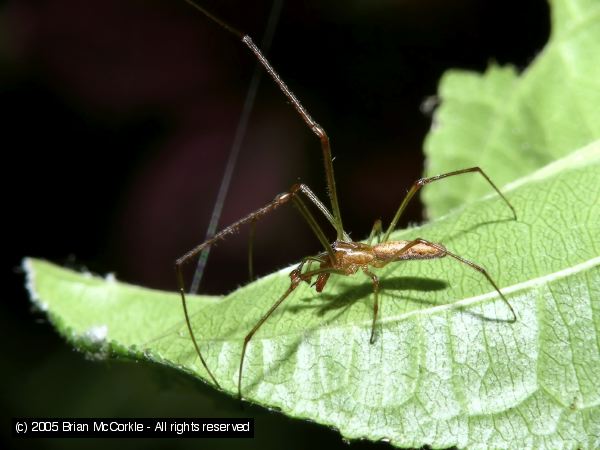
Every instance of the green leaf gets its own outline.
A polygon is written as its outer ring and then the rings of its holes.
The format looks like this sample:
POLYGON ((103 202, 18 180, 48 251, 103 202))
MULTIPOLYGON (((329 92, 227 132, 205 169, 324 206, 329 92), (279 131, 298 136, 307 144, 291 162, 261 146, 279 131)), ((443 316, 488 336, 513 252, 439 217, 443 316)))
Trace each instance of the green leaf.
MULTIPOLYGON (((472 166, 481 166, 500 187, 600 138, 600 65, 597 58, 600 53, 600 3, 594 0, 551 0, 552 16, 552 30, 549 42, 533 62, 520 76, 513 67, 490 66, 485 74, 454 70, 447 72, 440 81, 439 94, 441 105, 435 113, 433 126, 425 144, 427 177, 472 166)), ((441 184, 435 183, 423 189, 423 197, 429 218, 437 218, 469 200, 476 199, 488 192, 488 186, 474 175, 453 178, 441 184)))
MULTIPOLYGON (((600 142, 596 142, 504 188, 519 216, 517 222, 497 195, 490 195, 431 224, 395 233, 394 239, 421 237, 444 243, 448 249, 487 268, 519 315, 515 323, 508 322, 510 311, 481 274, 449 258, 393 263, 376 271, 381 281, 381 308, 376 343, 369 344, 373 299, 370 279, 359 273, 352 277, 333 276, 321 295, 303 283, 249 342, 242 393, 246 398, 294 417, 305 418, 339 429, 346 438, 385 439, 400 447, 581 448, 597 448, 600 444, 600 181, 600 142)), ((207 380, 189 339, 178 294, 154 291, 67 270, 39 260, 25 260, 31 297, 48 315, 61 334, 79 348, 97 355, 150 360, 176 367, 207 380)), ((245 335, 289 285, 288 268, 243 287, 226 297, 189 297, 192 321, 206 359, 225 391, 235 395, 242 343, 245 335)))

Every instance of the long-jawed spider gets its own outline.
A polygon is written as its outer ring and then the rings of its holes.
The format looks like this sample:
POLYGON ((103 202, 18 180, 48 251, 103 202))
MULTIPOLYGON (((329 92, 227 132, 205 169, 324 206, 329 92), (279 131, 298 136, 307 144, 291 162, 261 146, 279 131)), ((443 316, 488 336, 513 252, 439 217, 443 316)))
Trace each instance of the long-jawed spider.
POLYGON ((184 0, 226 30, 239 38, 246 45, 296 110, 308 127, 319 138, 323 155, 328 193, 331 206, 331 211, 322 203, 309 187, 303 184, 294 184, 288 192, 277 195, 274 200, 220 231, 211 238, 200 244, 176 260, 175 269, 187 327, 197 355, 215 385, 221 387, 202 355, 191 324, 187 307, 182 266, 196 257, 206 248, 234 233, 243 225, 254 225, 261 217, 290 202, 297 208, 325 250, 318 255, 305 257, 291 273, 289 287, 260 319, 244 338, 238 373, 238 397, 242 399, 242 387, 244 360, 248 344, 254 335, 271 315, 303 281, 309 283, 315 278, 314 286, 317 292, 322 292, 332 274, 348 276, 361 271, 370 278, 373 286, 374 303, 370 342, 374 343, 379 304, 378 298, 379 279, 370 269, 381 268, 392 262, 449 257, 481 273, 487 280, 511 311, 513 322, 517 320, 516 313, 495 282, 484 268, 448 250, 442 244, 420 239, 392 241, 390 237, 409 202, 422 186, 449 177, 475 172, 479 173, 498 194, 510 209, 515 220, 517 219, 515 209, 481 168, 472 167, 416 180, 406 195, 385 232, 380 221, 376 220, 367 243, 355 242, 343 228, 336 187, 329 138, 325 131, 312 117, 280 77, 250 37, 234 28, 191 0, 184 0), (309 200, 323 215, 336 231, 336 240, 331 244, 304 200, 309 200), (319 267, 311 270, 312 263, 317 263, 319 267), (373 244, 375 237, 379 242, 373 244))

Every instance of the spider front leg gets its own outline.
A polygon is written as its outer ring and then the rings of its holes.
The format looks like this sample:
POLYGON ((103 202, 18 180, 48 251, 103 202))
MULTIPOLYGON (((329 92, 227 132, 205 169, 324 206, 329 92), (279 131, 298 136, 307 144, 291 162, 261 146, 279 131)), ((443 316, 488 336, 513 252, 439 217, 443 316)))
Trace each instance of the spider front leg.
MULTIPOLYGON (((288 192, 278 195, 272 202, 239 220, 188 252, 175 261, 175 270, 187 328, 197 354, 203 366, 216 386, 221 387, 206 363, 194 334, 188 312, 185 291, 185 285, 182 270, 183 265, 199 255, 206 248, 234 233, 243 225, 249 224, 253 227, 257 220, 291 200, 324 248, 329 261, 335 261, 335 255, 332 248, 323 231, 316 220, 313 214, 302 199, 301 195, 305 196, 321 211, 331 224, 335 227, 336 223, 335 219, 309 188, 302 184, 295 184, 288 192)), ((272 311, 296 287, 297 283, 293 282, 289 292, 281 298, 261 320, 264 321, 272 311)), ((263 322, 259 322, 250 335, 254 333, 263 322)), ((249 249, 249 260, 252 260, 252 249, 249 249)), ((244 343, 244 353, 247 343, 244 343)), ((238 390, 241 395, 241 390, 239 386, 238 390)), ((302 280, 299 276, 297 282, 302 280)), ((244 355, 242 353, 242 364, 244 355)), ((344 233, 344 238, 348 236, 344 233)))
POLYGON ((190 322, 185 293, 185 285, 183 276, 182 267, 185 263, 191 260, 201 253, 204 249, 209 247, 216 242, 224 239, 229 235, 237 231, 239 227, 247 223, 253 223, 258 219, 294 198, 296 192, 292 189, 290 192, 278 195, 274 200, 265 206, 241 219, 218 233, 212 238, 207 240, 176 260, 175 265, 175 269, 178 287, 180 294, 187 328, 197 354, 203 366, 214 383, 220 389, 220 385, 213 374, 201 352, 190 322))

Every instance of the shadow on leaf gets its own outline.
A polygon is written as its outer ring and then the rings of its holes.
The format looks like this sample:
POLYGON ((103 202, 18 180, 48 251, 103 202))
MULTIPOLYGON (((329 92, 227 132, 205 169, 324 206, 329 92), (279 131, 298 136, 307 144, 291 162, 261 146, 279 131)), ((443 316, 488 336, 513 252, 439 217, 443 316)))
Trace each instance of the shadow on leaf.
MULTIPOLYGON (((359 300, 367 298, 372 299, 373 293, 373 284, 365 278, 365 282, 357 286, 349 283, 342 287, 341 292, 334 294, 330 294, 326 292, 310 297, 306 297, 299 300, 305 304, 292 306, 287 309, 293 313, 310 308, 316 309, 318 315, 323 316, 329 311, 341 309, 344 310, 349 306, 359 300)), ((409 290, 416 291, 439 291, 448 287, 448 283, 439 280, 417 277, 393 277, 380 279, 380 286, 379 293, 396 299, 434 305, 435 303, 427 300, 400 295, 394 295, 393 292, 405 291, 409 290)))

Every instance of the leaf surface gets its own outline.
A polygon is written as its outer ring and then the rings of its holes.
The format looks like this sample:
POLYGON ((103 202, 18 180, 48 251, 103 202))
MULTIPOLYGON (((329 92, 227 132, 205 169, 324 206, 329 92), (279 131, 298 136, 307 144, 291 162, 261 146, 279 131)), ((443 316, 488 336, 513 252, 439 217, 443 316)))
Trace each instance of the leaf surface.
MULTIPOLYGON (((297 418, 306 418, 337 428, 347 438, 385 439, 400 447, 581 448, 597 448, 600 444, 600 204, 600 142, 596 142, 504 188, 505 193, 518 212, 517 222, 497 195, 490 195, 424 226, 395 233, 394 239, 424 238, 443 243, 450 250, 485 267, 517 311, 518 321, 511 324, 509 310, 481 274, 451 259, 399 262, 376 271, 381 281, 381 308, 376 343, 369 344, 373 300, 370 279, 359 273, 351 277, 333 276, 322 295, 303 283, 259 331, 248 347, 243 388, 244 397, 297 418)), ((178 294, 154 291, 64 269, 37 259, 24 260, 32 300, 47 313, 59 332, 78 348, 96 355, 149 360, 175 367, 206 380, 185 327, 178 294)), ((267 276, 224 297, 189 297, 193 325, 208 363, 226 392, 235 394, 243 337, 289 285, 288 269, 267 276)))
MULTIPOLYGON (((600 2, 592 0, 551 0, 552 28, 549 42, 528 68, 519 75, 514 67, 491 65, 485 74, 456 70, 447 71, 440 82, 438 95, 442 104, 435 112, 433 126, 425 142, 426 164, 426 177, 472 166, 481 166, 499 186, 526 175, 559 158, 600 138, 600 65, 597 60, 600 53, 600 2)), ((467 201, 479 198, 488 192, 489 186, 476 175, 450 178, 441 183, 434 183, 424 188, 422 196, 429 218, 437 218, 467 201)))

